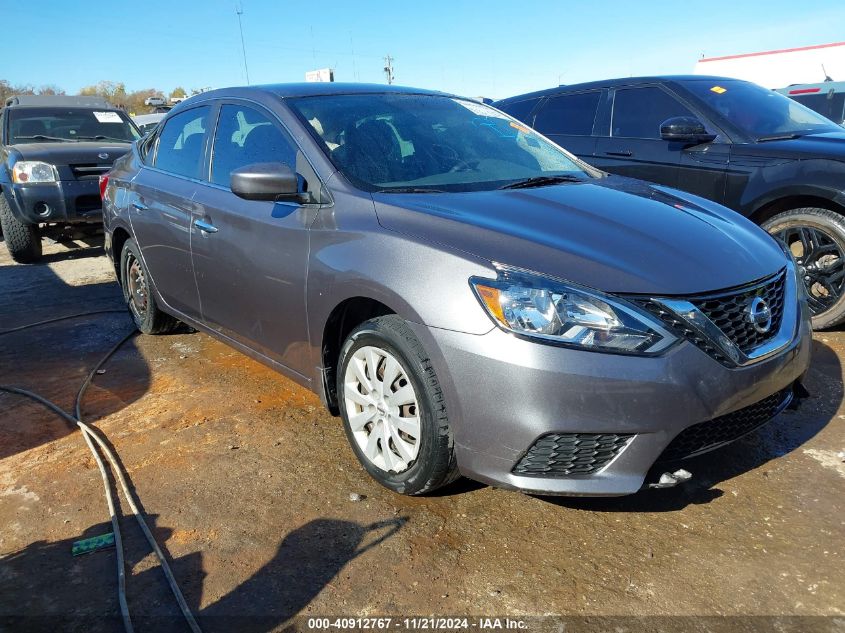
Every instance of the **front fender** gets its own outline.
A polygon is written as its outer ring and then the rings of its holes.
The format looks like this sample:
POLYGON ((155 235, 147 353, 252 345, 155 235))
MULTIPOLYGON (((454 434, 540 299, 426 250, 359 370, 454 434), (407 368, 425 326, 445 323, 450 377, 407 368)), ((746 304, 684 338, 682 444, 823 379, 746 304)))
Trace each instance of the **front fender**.
POLYGON ((845 162, 822 159, 806 159, 791 163, 787 166, 776 166, 760 172, 750 180, 744 193, 741 207, 747 211, 746 215, 751 215, 775 201, 790 197, 815 197, 833 202, 838 205, 845 207, 845 162), (776 176, 770 172, 774 169, 781 170, 776 176))

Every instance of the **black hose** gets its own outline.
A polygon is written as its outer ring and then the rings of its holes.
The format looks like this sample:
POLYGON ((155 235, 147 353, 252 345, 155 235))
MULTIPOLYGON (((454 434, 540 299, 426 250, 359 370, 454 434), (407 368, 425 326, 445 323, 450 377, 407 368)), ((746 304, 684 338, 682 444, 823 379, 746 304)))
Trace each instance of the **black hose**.
POLYGON ((127 313, 127 311, 124 307, 123 309, 106 309, 80 313, 54 318, 17 327, 0 331, 0 336, 58 322, 66 320, 101 314, 118 313, 127 313))
MULTIPOLYGON (((129 340, 136 335, 137 331, 133 329, 108 351, 89 373, 77 393, 75 403, 75 417, 45 398, 33 392, 14 386, 0 385, 0 391, 29 398, 42 405, 67 421, 78 426, 99 467, 103 480, 115 539, 118 573, 118 593, 121 612, 127 633, 134 633, 125 593, 125 567, 121 535, 110 484, 106 469, 98 450, 91 441, 93 439, 106 456, 113 468, 128 503, 145 537, 159 561, 172 592, 191 630, 195 633, 202 633, 200 628, 188 606, 165 557, 146 523, 128 484, 123 468, 109 445, 100 435, 100 431, 83 422, 81 409, 84 396, 98 370, 129 340)), ((125 310, 102 310, 52 319, 0 332, 0 335, 68 319, 97 314, 121 312, 125 310)))

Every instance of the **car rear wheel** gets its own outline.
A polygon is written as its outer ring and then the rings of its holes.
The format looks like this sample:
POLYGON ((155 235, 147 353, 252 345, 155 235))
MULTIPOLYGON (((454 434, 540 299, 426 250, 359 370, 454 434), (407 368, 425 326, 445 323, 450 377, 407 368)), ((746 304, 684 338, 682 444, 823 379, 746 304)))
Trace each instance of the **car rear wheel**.
POLYGON ((813 328, 817 330, 832 327, 845 321, 845 217, 835 212, 820 208, 800 208, 780 213, 762 224, 763 228, 785 242, 789 247, 798 264, 805 286, 812 317, 813 328))
POLYGON ((151 290, 148 273, 139 253, 138 247, 134 240, 128 239, 125 243, 121 252, 120 263, 120 279, 124 297, 132 317, 139 331, 145 334, 158 334, 169 333, 178 327, 179 321, 159 309, 151 290))
POLYGON ((454 451, 454 446, 442 390, 431 363, 422 346, 405 322, 395 314, 371 319, 353 330, 341 350, 337 384, 340 411, 348 439, 359 461, 373 478, 387 488, 406 495, 424 494, 450 483, 459 477, 454 451))
POLYGON ((12 213, 4 195, 0 192, 0 226, 8 250, 13 260, 19 263, 31 263, 37 261, 42 256, 42 248, 40 232, 38 226, 21 222, 12 213))

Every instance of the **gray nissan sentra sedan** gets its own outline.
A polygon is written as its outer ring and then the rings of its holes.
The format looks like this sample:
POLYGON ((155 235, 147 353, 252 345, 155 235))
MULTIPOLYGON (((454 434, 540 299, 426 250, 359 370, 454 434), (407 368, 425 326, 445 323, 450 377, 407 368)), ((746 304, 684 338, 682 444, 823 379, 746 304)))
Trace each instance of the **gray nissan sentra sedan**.
POLYGON ((791 255, 767 233, 732 211, 693 195, 597 171, 507 115, 480 103, 446 94, 388 86, 307 84, 225 89, 202 94, 174 107, 154 133, 138 143, 101 182, 108 250, 137 328, 148 335, 170 331, 181 321, 218 338, 318 393, 331 411, 341 416, 351 447, 364 468, 380 483, 405 495, 425 493, 463 476, 531 492, 576 495, 622 495, 636 492, 664 471, 664 484, 683 478, 681 459, 722 446, 770 420, 803 393, 800 381, 810 362, 809 314, 791 255))

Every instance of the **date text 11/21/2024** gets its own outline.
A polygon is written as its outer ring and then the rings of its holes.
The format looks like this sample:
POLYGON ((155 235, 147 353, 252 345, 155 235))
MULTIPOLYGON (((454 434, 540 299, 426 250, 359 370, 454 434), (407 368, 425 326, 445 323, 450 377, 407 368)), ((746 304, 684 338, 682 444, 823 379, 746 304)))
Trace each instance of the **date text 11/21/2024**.
POLYGON ((529 627, 525 621, 518 619, 491 617, 473 618, 423 617, 393 618, 388 617, 352 618, 309 618, 307 622, 307 630, 388 630, 392 629, 415 630, 468 630, 472 629, 481 631, 504 630, 524 630, 529 627))

